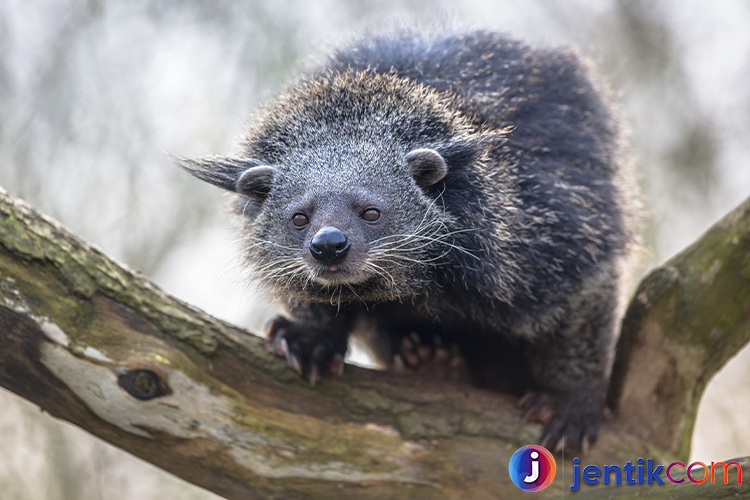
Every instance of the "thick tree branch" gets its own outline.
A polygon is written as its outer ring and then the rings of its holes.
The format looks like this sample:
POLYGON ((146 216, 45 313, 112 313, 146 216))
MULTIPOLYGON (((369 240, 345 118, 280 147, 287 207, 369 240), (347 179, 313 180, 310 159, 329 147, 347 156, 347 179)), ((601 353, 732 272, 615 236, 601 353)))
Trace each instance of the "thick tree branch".
POLYGON ((624 318, 610 390, 610 405, 620 408, 620 420, 637 435, 686 459, 689 454, 696 414, 703 392, 715 373, 750 340, 750 198, 717 223, 692 245, 649 274, 640 284, 624 318))
MULTIPOLYGON (((263 498, 473 498, 527 498, 510 482, 506 465, 513 450, 538 438, 539 425, 523 422, 512 398, 462 385, 349 367, 344 377, 326 379, 313 388, 267 353, 257 338, 170 297, 139 274, 115 262, 24 203, 0 192, 0 384, 48 411, 170 472, 232 499, 263 498)), ((747 203, 708 233, 705 248, 700 242, 660 270, 644 281, 628 314, 611 400, 622 402, 619 417, 606 424, 586 463, 620 464, 644 455, 666 464, 687 452, 684 435, 692 428, 696 404, 710 376, 747 341, 748 286, 744 270, 750 264, 735 253, 750 247, 747 203), (647 367, 663 366, 658 382, 641 391, 643 345, 653 360, 647 367), (718 286, 739 286, 731 317, 729 299, 709 290, 718 286), (693 279, 698 283, 670 302, 674 288, 693 279), (715 266, 708 254, 712 248, 721 255, 715 266), (689 352, 691 363, 682 363, 689 352)), ((556 480, 539 498, 557 495, 571 483, 571 464, 567 460, 564 480, 556 480)), ((586 498, 605 498, 614 493, 611 489, 586 491, 586 498)), ((699 488, 662 489, 680 499, 699 488)), ((710 485, 713 493, 734 495, 733 488, 710 485)))

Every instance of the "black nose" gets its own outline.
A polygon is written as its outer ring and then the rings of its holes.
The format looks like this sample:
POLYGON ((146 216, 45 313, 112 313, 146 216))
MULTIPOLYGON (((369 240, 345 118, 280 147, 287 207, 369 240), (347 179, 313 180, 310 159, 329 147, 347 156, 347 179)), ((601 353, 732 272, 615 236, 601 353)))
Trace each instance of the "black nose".
POLYGON ((350 241, 347 235, 335 228, 330 226, 323 226, 315 235, 312 239, 309 246, 311 253, 315 259, 327 264, 332 265, 342 261, 348 252, 350 247, 350 241))

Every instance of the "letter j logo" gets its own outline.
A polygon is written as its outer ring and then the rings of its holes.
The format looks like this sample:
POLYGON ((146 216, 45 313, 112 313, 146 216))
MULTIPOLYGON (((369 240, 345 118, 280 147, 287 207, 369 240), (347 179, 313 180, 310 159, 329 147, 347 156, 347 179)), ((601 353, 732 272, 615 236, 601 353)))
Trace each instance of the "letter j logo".
POLYGON ((524 491, 536 492, 545 488, 551 483, 555 476, 556 470, 556 463, 551 453, 543 447, 535 445, 530 445, 519 448, 512 456, 509 465, 509 470, 510 476, 514 484, 524 491))

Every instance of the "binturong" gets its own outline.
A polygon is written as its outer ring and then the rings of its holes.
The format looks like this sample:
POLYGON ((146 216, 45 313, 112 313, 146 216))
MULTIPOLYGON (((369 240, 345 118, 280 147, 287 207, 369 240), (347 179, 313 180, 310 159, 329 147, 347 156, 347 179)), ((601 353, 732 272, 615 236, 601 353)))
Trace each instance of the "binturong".
POLYGON ((597 438, 622 308, 624 266, 636 245, 633 227, 636 208, 631 169, 607 91, 586 60, 572 49, 534 48, 492 31, 428 30, 411 27, 370 33, 329 53, 325 58, 307 67, 253 118, 234 155, 178 160, 192 175, 236 194, 233 206, 241 221, 244 255, 255 282, 286 308, 287 314, 272 321, 267 332, 269 348, 314 382, 329 372, 340 372, 353 329, 368 331, 374 354, 387 365, 410 372, 442 350, 455 351, 477 384, 528 395, 521 399, 529 414, 545 421, 542 445, 583 451, 597 438))

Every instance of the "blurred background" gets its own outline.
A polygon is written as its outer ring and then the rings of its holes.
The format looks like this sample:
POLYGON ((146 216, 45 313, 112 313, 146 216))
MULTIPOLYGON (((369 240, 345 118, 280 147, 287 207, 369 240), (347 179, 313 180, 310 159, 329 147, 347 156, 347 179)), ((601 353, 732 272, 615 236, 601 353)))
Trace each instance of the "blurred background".
MULTIPOLYGON (((535 43, 578 46, 596 59, 617 93, 630 126, 648 212, 643 231, 650 251, 641 273, 683 249, 720 217, 750 195, 750 4, 743 0, 575 1, 383 0, 375 1, 209 0, 5 0, 0 3, 0 186, 29 202, 122 261, 144 272, 169 292, 229 321, 258 331, 272 311, 248 290, 238 267, 236 236, 224 212, 225 198, 217 190, 192 179, 170 163, 165 152, 186 155, 229 152, 249 116, 287 78, 297 63, 366 22, 396 15, 426 17, 446 14, 469 24, 499 29, 535 43)), ((0 389, 0 496, 1 500, 206 499, 219 497, 192 486, 43 413, 38 408, 0 389)), ((692 455, 703 462, 750 454, 750 384, 750 350, 746 349, 715 378, 701 404, 692 455)))

